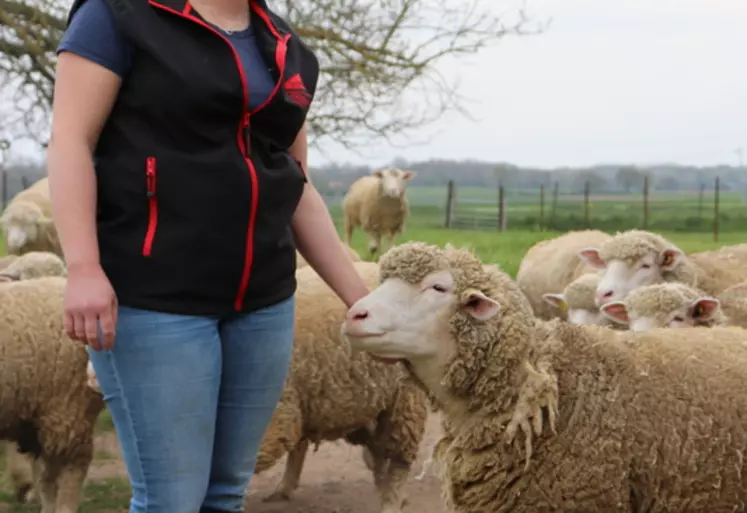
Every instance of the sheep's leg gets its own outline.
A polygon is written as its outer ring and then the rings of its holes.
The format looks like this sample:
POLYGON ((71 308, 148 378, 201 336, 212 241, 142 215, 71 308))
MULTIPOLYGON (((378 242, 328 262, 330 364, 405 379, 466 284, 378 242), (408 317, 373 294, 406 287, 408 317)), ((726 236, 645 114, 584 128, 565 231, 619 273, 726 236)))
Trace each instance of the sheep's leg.
POLYGON ((35 491, 33 485, 33 460, 30 454, 19 453, 18 446, 14 443, 8 443, 6 446, 6 465, 7 471, 10 477, 17 501, 21 503, 28 503, 35 499, 35 491))
POLYGON ((374 454, 374 482, 380 497, 382 509, 380 513, 401 513, 403 507, 406 501, 403 489, 409 475, 411 467, 409 463, 402 461, 396 461, 374 454))
POLYGON ((86 475, 87 466, 83 468, 79 468, 71 465, 62 468, 57 476, 56 483, 57 494, 56 495, 56 513, 77 513, 80 500, 80 494, 86 475))
POLYGON ((43 457, 39 457, 34 461, 33 468, 34 480, 36 488, 38 492, 41 505, 41 509, 40 513, 56 513, 56 507, 57 485, 53 469, 54 467, 45 462, 43 457))
POLYGON ((370 256, 373 257, 378 253, 381 243, 381 236, 378 232, 374 234, 369 234, 369 245, 368 247, 370 256))
POLYGON ((263 500, 269 502, 289 501, 292 493, 298 487, 304 462, 308 449, 309 442, 303 439, 288 455, 285 470, 282 478, 275 492, 263 500))
POLYGON ((346 244, 351 247, 352 234, 354 229, 354 225, 351 219, 346 215, 344 218, 344 228, 346 244))
POLYGON ((393 247, 396 234, 392 233, 389 233, 387 237, 387 250, 389 250, 393 247))

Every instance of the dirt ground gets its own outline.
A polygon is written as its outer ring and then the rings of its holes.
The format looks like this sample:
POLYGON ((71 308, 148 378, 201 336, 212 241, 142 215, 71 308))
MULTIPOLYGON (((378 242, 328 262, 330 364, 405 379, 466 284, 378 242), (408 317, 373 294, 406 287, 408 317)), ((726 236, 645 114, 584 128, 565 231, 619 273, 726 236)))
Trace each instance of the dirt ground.
MULTIPOLYGON (((245 508, 245 513, 380 513, 380 501, 374 488, 371 474, 363 462, 360 448, 351 446, 343 442, 321 444, 317 453, 310 449, 303 470, 299 487, 289 502, 279 503, 267 503, 262 499, 273 492, 282 475, 285 463, 285 457, 273 468, 253 478, 245 508)), ((430 416, 425 437, 421 445, 419 457, 413 468, 406 489, 408 503, 402 513, 444 513, 440 496, 440 485, 434 473, 435 467, 420 481, 414 479, 419 473, 431 447, 438 440, 440 433, 438 416, 430 416)), ((110 458, 97 458, 90 469, 88 481, 93 482, 103 479, 126 476, 124 466, 119 456, 119 449, 114 433, 108 433, 97 437, 97 452, 101 454, 110 453, 110 458)))

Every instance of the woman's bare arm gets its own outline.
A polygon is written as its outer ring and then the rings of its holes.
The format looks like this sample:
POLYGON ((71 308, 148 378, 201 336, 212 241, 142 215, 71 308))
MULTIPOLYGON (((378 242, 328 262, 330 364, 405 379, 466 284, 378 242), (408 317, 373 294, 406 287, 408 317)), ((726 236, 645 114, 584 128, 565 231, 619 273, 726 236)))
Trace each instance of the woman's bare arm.
POLYGON ((309 178, 307 159, 308 148, 306 130, 304 126, 289 150, 292 156, 301 163, 307 178, 303 194, 293 218, 293 226, 296 243, 299 251, 309 264, 340 298, 349 307, 369 292, 365 284, 352 263, 344 249, 325 203, 309 178))
POLYGON ((102 66, 69 52, 62 52, 58 59, 55 85, 51 137, 47 155, 47 160, 53 216, 68 269, 100 265, 95 224, 96 201, 94 172, 92 154, 101 130, 114 103, 121 83, 120 77, 102 66))
POLYGON ((55 84, 51 140, 48 150, 47 159, 53 218, 68 269, 68 277, 65 296, 64 327, 70 337, 85 342, 96 351, 113 347, 117 317, 116 296, 100 265, 96 227, 96 181, 92 155, 101 131, 115 101, 121 82, 116 74, 88 60, 69 52, 60 52, 55 84), (99 326, 103 337, 99 339, 99 326))

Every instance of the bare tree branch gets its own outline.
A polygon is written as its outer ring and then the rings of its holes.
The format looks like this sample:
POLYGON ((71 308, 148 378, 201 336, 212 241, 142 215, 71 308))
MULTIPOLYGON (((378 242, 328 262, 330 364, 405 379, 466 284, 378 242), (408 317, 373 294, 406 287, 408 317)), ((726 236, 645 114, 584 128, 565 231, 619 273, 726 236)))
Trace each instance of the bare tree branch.
MULTIPOLYGON (((492 14, 496 0, 457 0, 285 0, 279 11, 320 58, 321 74, 315 101, 308 119, 311 142, 318 147, 326 141, 334 141, 350 149, 364 145, 373 138, 391 141, 394 136, 414 135, 450 110, 468 115, 456 84, 448 82, 437 70, 443 60, 475 54, 481 49, 507 36, 537 34, 546 28, 541 24, 530 25, 530 18, 519 8, 512 22, 505 21, 509 16, 492 14)), ((65 28, 67 7, 58 0, 0 0, 0 79, 4 79, 3 97, 11 97, 15 108, 21 115, 17 122, 25 135, 45 144, 53 90, 56 60, 55 49, 65 28)))

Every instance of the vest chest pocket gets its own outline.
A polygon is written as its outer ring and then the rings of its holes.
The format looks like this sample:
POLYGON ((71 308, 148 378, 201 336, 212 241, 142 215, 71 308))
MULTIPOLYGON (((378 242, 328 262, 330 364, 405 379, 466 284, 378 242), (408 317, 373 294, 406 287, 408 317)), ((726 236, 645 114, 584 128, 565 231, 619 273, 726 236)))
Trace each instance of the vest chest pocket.
POLYGON ((146 193, 148 207, 147 226, 142 249, 142 255, 147 257, 151 255, 153 244, 157 230, 158 220, 158 202, 156 193, 157 183, 157 161, 155 157, 147 157, 145 164, 145 171, 146 193))

